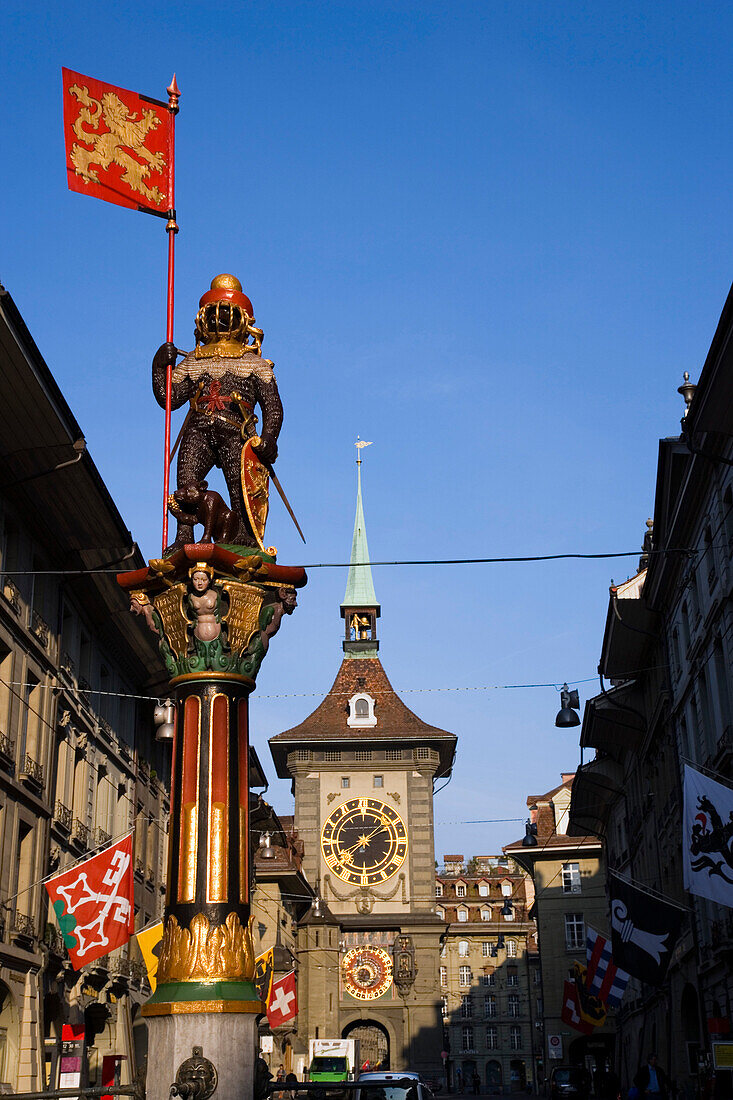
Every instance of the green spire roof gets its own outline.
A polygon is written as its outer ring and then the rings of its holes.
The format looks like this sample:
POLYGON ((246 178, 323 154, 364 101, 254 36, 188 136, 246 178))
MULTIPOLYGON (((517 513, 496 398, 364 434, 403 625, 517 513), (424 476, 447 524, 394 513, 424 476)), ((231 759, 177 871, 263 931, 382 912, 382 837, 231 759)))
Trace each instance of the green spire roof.
POLYGON ((378 608, 372 575, 362 501, 361 478, 361 458, 357 462, 358 479, 357 484, 357 501, 350 564, 345 595, 341 607, 358 608, 378 608))

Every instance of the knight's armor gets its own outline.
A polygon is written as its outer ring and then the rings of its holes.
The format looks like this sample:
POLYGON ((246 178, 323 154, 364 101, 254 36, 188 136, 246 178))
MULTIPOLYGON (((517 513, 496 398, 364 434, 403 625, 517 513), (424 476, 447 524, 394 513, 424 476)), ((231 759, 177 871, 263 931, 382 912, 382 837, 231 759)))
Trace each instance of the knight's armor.
MULTIPOLYGON (((271 463, 277 455, 277 440, 282 423, 283 411, 271 361, 261 356, 262 331, 255 327, 252 304, 233 275, 219 275, 212 281, 210 290, 201 297, 196 318, 196 346, 172 371, 172 410, 189 401, 190 413, 181 438, 177 464, 177 489, 200 482, 215 465, 223 471, 230 497, 231 507, 240 520, 238 545, 257 546, 246 510, 242 485, 241 456, 245 440, 258 434, 261 441, 254 448, 262 462, 271 463), (262 416, 261 428, 257 432, 255 408, 259 404, 262 416)), ((152 373, 154 395, 160 406, 165 408, 167 363, 171 361, 170 345, 163 345, 154 357, 152 373)), ((193 527, 179 520, 175 540, 169 550, 193 541, 193 527)))

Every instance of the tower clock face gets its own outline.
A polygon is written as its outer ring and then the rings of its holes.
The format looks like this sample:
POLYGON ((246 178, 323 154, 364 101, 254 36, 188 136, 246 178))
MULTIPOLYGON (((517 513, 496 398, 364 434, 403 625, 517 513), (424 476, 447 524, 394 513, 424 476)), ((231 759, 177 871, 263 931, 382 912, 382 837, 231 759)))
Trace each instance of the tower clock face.
POLYGON ((389 988, 392 982, 392 961, 388 952, 382 948, 365 946, 349 950, 343 957, 341 965, 344 988, 352 996, 361 1000, 372 1000, 381 997, 389 988))
POLYGON ((321 844, 324 860, 332 871, 343 881, 359 886, 369 886, 382 882, 396 873, 404 862, 408 845, 407 830, 399 814, 391 807, 376 799, 365 797, 358 797, 347 801, 336 807, 327 819, 322 829, 321 844))

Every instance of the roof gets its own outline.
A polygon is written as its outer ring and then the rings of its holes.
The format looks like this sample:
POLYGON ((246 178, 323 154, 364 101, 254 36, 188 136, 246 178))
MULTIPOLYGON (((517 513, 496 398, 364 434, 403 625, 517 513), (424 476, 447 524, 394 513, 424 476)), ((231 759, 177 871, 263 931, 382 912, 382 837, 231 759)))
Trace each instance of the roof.
POLYGON ((345 594, 341 608, 379 608, 374 587, 369 554, 362 500, 361 479, 361 459, 357 463, 357 498, 350 564, 345 594))
POLYGON ((434 748, 440 755, 439 776, 450 774, 457 740, 454 734, 424 722, 405 705, 394 690, 377 656, 368 658, 344 658, 330 690, 318 707, 300 724, 271 738, 269 743, 278 774, 282 779, 290 776, 287 766, 287 753, 301 743, 311 747, 315 743, 322 745, 346 742, 358 742, 360 747, 375 742, 413 741, 417 744, 434 748), (376 727, 351 727, 346 723, 349 716, 348 700, 357 693, 367 693, 375 699, 376 727))

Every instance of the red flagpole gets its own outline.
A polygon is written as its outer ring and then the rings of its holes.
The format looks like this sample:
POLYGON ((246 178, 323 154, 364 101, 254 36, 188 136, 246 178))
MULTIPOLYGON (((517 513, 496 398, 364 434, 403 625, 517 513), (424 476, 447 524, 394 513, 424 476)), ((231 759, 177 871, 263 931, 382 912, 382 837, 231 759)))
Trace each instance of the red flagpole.
MULTIPOLYGON (((168 105, 170 114, 168 146, 168 207, 169 215, 166 229, 168 236, 167 316, 166 339, 168 343, 174 343, 174 247, 178 226, 175 219, 175 117, 179 110, 178 103, 180 95, 175 74, 167 90, 169 97, 168 105)), ((163 519, 162 548, 165 552, 168 540, 168 507, 170 464, 170 440, 172 385, 172 366, 168 365, 166 375, 166 392, 164 458, 163 519)))

